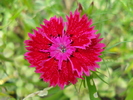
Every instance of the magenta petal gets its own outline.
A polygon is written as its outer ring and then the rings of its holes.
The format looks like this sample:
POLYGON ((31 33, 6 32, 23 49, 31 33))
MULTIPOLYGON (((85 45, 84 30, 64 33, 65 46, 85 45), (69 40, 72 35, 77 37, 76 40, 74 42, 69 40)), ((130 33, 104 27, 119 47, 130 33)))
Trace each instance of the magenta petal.
POLYGON ((57 64, 58 62, 53 59, 50 60, 44 63, 43 67, 41 68, 42 74, 41 77, 43 80, 50 83, 50 86, 54 86, 59 85, 61 88, 62 90, 64 87, 64 86, 69 84, 70 82, 74 84, 77 82, 77 74, 72 71, 71 66, 69 62, 63 62, 62 65, 62 67, 63 65, 62 70, 58 70, 58 64, 57 64), (43 74, 42 72, 44 72, 43 74))
POLYGON ((92 24, 92 20, 88 20, 87 16, 85 15, 83 15, 80 19, 80 13, 76 11, 75 12, 74 14, 70 13, 70 17, 67 16, 67 21, 69 22, 66 22, 67 27, 66 34, 70 35, 73 42, 73 43, 72 45, 77 47, 78 48, 86 49, 84 48, 89 45, 91 43, 91 39, 95 38, 95 34, 93 34, 97 31, 95 30, 94 29, 94 25, 93 27, 89 26, 92 24))
POLYGON ((50 38, 56 36, 61 36, 63 34, 64 30, 62 29, 64 29, 64 25, 63 20, 60 16, 60 18, 56 18, 56 17, 57 16, 53 17, 49 20, 51 21, 44 20, 44 24, 46 25, 41 25, 43 32, 50 38))

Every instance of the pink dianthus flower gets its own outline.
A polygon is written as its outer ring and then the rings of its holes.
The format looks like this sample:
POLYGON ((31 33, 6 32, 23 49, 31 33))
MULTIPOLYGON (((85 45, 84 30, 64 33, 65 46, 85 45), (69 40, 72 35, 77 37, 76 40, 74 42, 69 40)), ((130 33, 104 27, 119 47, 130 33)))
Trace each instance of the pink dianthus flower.
POLYGON ((58 17, 53 17, 48 21, 49 20, 44 20, 44 25, 41 25, 41 27, 37 27, 37 30, 33 30, 34 34, 29 33, 30 40, 25 40, 26 48, 29 51, 25 53, 25 57, 29 62, 31 64, 30 67, 34 67, 36 68, 35 72, 41 74, 41 78, 46 82, 50 82, 50 86, 55 86, 57 85, 63 89, 65 85, 67 85, 70 83, 74 84, 77 82, 77 78, 82 78, 83 74, 88 76, 90 75, 90 71, 95 71, 100 66, 96 63, 101 61, 101 59, 99 56, 100 54, 103 50, 104 44, 99 42, 103 39, 99 38, 101 34, 95 34, 97 30, 94 30, 94 26, 90 26, 92 25, 92 20, 88 20, 88 19, 86 15, 81 16, 80 18, 80 13, 76 10, 73 15, 71 11, 70 16, 66 16, 67 20, 65 23, 62 18, 63 17, 57 18, 58 17))

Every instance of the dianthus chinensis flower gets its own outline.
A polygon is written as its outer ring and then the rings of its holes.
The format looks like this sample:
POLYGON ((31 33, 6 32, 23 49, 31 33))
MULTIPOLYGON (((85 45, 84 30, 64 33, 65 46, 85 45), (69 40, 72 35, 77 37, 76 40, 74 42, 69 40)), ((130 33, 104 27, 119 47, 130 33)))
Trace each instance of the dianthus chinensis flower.
POLYGON ((103 39, 99 38, 101 34, 95 34, 97 30, 94 30, 94 26, 90 26, 92 25, 92 20, 88 20, 87 16, 85 15, 81 16, 80 18, 80 13, 76 10, 73 15, 71 11, 70 16, 66 16, 67 20, 65 23, 62 18, 63 17, 56 18, 58 17, 53 17, 48 21, 49 20, 44 20, 44 25, 39 25, 42 27, 37 27, 37 30, 33 30, 34 34, 29 33, 30 40, 25 40, 26 48, 29 51, 25 53, 25 57, 29 62, 31 64, 30 67, 36 67, 36 73, 41 73, 41 77, 45 82, 49 82, 51 87, 52 86, 56 86, 57 85, 63 89, 65 85, 67 85, 70 83, 74 84, 77 82, 77 78, 82 78, 83 74, 84 75, 90 76, 90 71, 95 71, 100 66, 96 63, 101 61, 101 59, 99 56, 100 54, 103 50, 104 44, 99 42, 103 39))

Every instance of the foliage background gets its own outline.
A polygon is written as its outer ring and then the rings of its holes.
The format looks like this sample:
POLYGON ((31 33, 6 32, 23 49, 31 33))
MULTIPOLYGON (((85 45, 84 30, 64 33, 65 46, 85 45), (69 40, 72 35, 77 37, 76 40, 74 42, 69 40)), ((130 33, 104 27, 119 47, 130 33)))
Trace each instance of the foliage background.
MULTIPOLYGON (((100 64, 102 68, 97 70, 101 73, 97 75, 93 75, 100 99, 103 100, 133 100, 133 60, 132 62, 133 56, 133 0, 0 0, 0 100, 22 100, 26 96, 31 93, 41 90, 49 85, 45 83, 39 79, 39 74, 34 73, 34 68, 28 68, 29 64, 24 58, 23 54, 26 52, 23 41, 29 37, 26 35, 41 24, 42 24, 44 19, 48 19, 53 16, 62 16, 64 19, 66 14, 69 14, 70 11, 74 11, 78 7, 77 2, 81 3, 83 7, 84 11, 83 12, 87 14, 89 18, 93 19, 94 24, 99 33, 101 33, 104 39, 103 41, 107 46, 104 51, 102 56, 103 60, 100 64), (108 83, 107 84, 100 79, 102 79, 108 83)), ((76 92, 76 91, 73 85, 71 85, 62 90, 57 87, 50 90, 48 96, 41 97, 37 96, 27 99, 30 100, 89 100, 88 93, 87 89, 82 86, 80 92, 76 92)), ((79 83, 75 86, 79 89, 79 83)), ((78 81, 81 82, 81 80, 78 81)))

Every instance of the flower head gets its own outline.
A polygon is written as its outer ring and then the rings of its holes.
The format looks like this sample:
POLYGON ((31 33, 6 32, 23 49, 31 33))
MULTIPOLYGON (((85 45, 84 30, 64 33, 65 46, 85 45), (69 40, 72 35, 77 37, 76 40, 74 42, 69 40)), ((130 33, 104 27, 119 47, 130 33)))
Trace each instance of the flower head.
POLYGON ((83 75, 90 75, 90 70, 95 71, 100 66, 96 63, 102 60, 98 57, 103 50, 104 44, 99 42, 103 39, 99 38, 101 34, 95 34, 97 30, 94 30, 94 26, 91 26, 92 22, 92 20, 88 20, 87 16, 85 15, 81 16, 80 18, 80 13, 76 10, 73 15, 71 11, 70 16, 66 16, 67 20, 65 23, 61 17, 60 18, 52 17, 49 21, 45 20, 44 21, 44 25, 40 25, 42 26, 36 29, 38 30, 34 30, 34 34, 29 33, 30 40, 25 40, 26 48, 29 51, 25 53, 25 57, 29 62, 31 64, 30 67, 36 67, 36 73, 41 73, 41 77, 45 82, 49 82, 50 86, 54 86, 58 85, 62 88, 70 83, 74 84, 77 82, 77 78, 82 78, 83 75))

